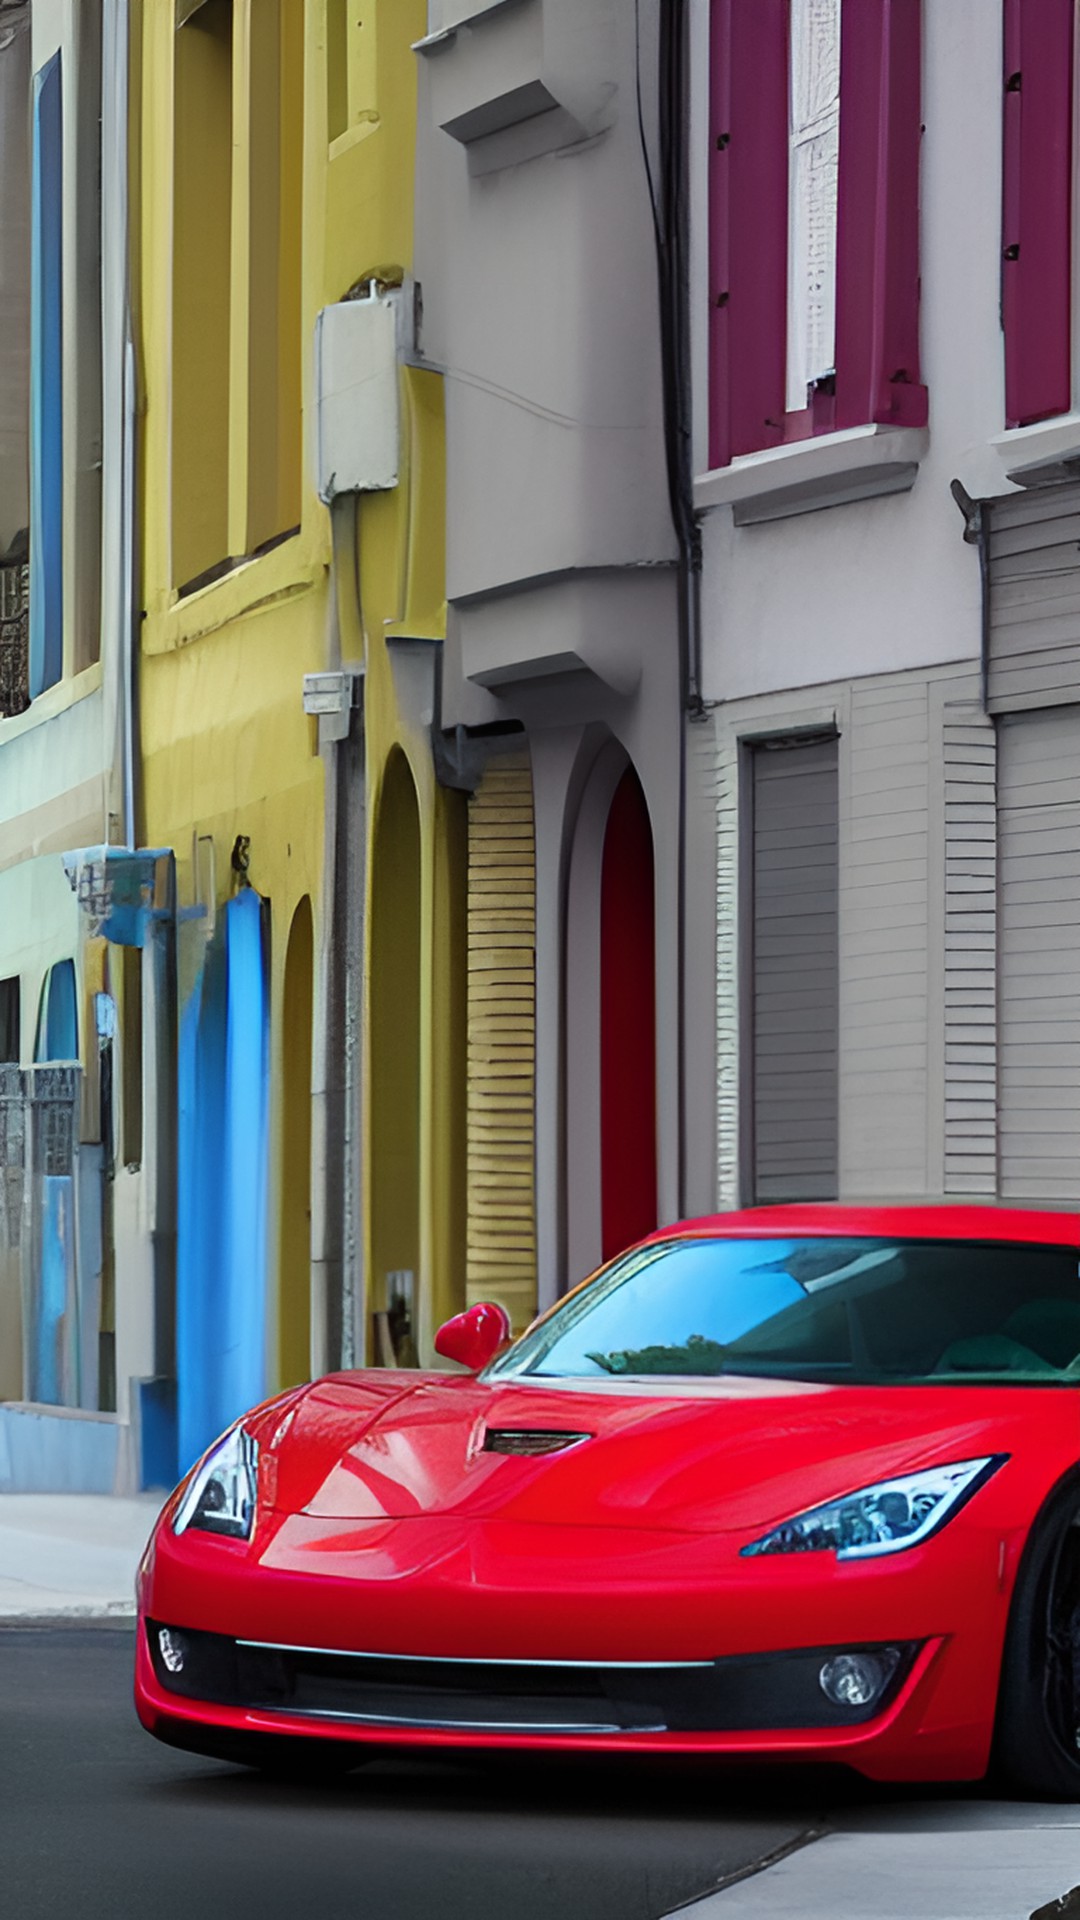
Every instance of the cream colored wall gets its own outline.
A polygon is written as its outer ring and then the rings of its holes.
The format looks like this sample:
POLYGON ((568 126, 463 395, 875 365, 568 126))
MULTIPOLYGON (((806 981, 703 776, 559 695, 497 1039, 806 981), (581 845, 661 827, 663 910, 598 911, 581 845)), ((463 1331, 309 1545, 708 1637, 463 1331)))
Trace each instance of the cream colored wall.
POLYGON ((60 958, 72 957, 81 966, 80 912, 58 853, 27 860, 0 873, 0 977, 21 976, 21 1052, 24 1063, 32 1062, 40 990, 49 967, 60 958))

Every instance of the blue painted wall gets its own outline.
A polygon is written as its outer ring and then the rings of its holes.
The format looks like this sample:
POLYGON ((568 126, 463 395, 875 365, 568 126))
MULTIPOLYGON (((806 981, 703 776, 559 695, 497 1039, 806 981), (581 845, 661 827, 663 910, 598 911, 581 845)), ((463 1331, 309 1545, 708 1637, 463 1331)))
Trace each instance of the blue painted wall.
POLYGON ((180 1103, 177 1340, 179 1470, 184 1471, 224 1427, 266 1393, 266 1303, 268 1108, 268 996, 264 904, 254 889, 245 889, 228 905, 194 991, 181 1014, 179 1060, 180 1103))
MULTIPOLYGON (((76 1405, 81 1400, 79 1305, 76 1288, 75 1199, 73 1176, 43 1174, 35 1195, 38 1217, 38 1268, 29 1357, 31 1373, 26 1387, 31 1400, 47 1404, 76 1405)), ((76 973, 73 959, 53 963, 43 984, 34 1057, 38 1063, 79 1060, 76 973)))
POLYGON ((228 1173, 225 1195, 224 1248, 227 1278, 227 1329, 223 1365, 223 1385, 230 1417, 266 1394, 266 1350, 269 1010, 264 904, 254 889, 246 888, 230 902, 227 913, 228 996, 226 1074, 226 1161, 228 1173))
POLYGON ((46 1404, 74 1404, 77 1400, 77 1382, 67 1377, 70 1342, 66 1336, 69 1307, 68 1271, 73 1231, 73 1182, 65 1177, 43 1176, 39 1195, 40 1219, 38 1294, 35 1334, 31 1355, 32 1374, 27 1386, 30 1400, 46 1404))

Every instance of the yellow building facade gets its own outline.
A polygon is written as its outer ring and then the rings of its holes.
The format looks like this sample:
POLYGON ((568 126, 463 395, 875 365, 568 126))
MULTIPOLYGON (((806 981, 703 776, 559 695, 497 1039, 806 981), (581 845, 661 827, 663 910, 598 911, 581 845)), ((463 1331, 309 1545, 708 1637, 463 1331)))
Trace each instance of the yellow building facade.
POLYGON ((173 856, 176 972, 147 987, 149 1016, 165 1020, 175 991, 175 1046, 161 1048, 159 1153, 167 1154, 168 1075, 175 1073, 176 1165, 170 1202, 164 1178, 159 1232, 176 1231, 176 1366, 180 1384, 180 1461, 240 1392, 286 1384, 326 1365, 429 1353, 433 1326, 464 1301, 465 797, 437 786, 430 743, 435 659, 444 630, 442 389, 439 376, 401 358, 398 484, 324 504, 315 486, 315 328, 319 310, 349 298, 410 297, 416 74, 412 44, 425 30, 424 0, 374 0, 362 13, 338 0, 144 0, 136 12, 137 255, 134 305, 140 385, 141 725, 140 842, 173 856), (360 691, 351 725, 360 785, 340 788, 341 741, 328 745, 304 705, 304 677, 346 667, 360 691), (335 1021, 335 951, 351 937, 362 960, 335 1021), (340 1080, 337 1035, 355 1030, 355 1071, 337 1108, 326 1092, 340 1080), (357 885, 355 903, 337 880, 345 863, 357 885))

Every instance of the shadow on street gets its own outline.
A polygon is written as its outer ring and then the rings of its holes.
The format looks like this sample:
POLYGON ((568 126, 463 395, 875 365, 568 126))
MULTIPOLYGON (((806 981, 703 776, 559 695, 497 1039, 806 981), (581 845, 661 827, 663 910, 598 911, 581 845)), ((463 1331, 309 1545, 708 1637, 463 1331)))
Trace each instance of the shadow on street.
POLYGON ((164 1748, 141 1731, 131 1704, 132 1630, 67 1627, 0 1631, 0 1791, 4 1808, 3 1909, 22 1920, 74 1911, 84 1920, 117 1920, 153 1910, 156 1920, 216 1920, 219 1915, 257 1913, 261 1920, 386 1916, 388 1920, 568 1920, 653 1920, 812 1834, 916 1796, 876 1790, 846 1773, 718 1768, 713 1764, 543 1760, 421 1763, 381 1757, 334 1786, 278 1781, 164 1748))

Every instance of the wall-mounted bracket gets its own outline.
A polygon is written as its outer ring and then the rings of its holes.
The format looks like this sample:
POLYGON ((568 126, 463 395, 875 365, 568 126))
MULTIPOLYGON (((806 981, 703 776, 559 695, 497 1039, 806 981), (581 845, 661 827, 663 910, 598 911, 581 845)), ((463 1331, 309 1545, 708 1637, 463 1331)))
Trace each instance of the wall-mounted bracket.
POLYGON ((348 667, 335 670, 305 674, 303 682, 303 706, 305 714, 318 719, 320 751, 329 744, 340 742, 348 738, 351 729, 353 715, 362 708, 364 675, 362 668, 348 667))

